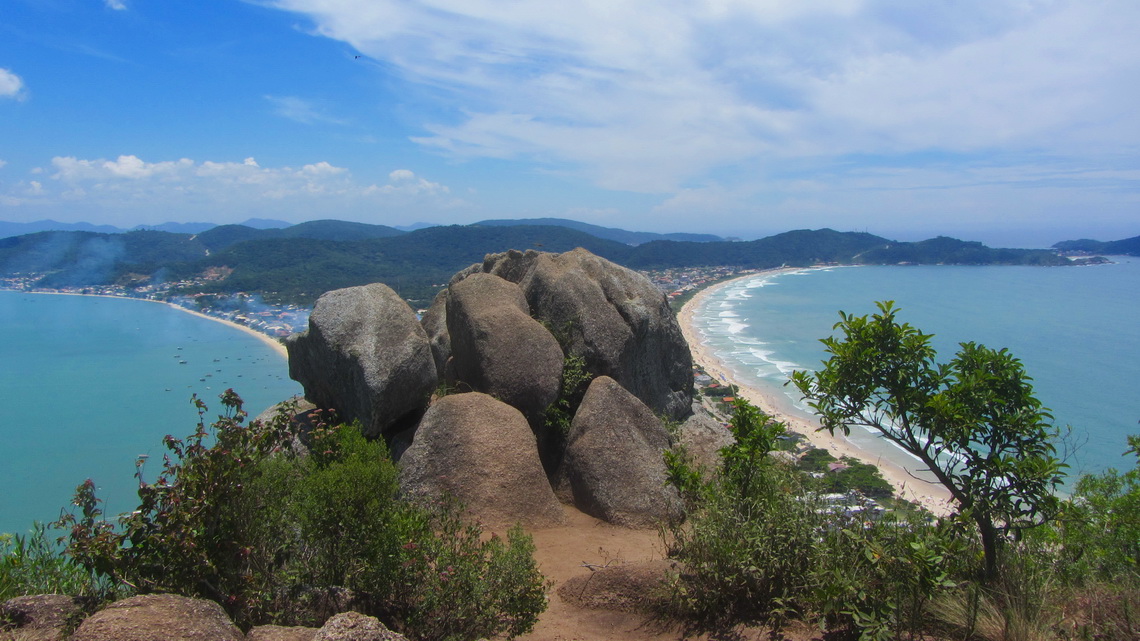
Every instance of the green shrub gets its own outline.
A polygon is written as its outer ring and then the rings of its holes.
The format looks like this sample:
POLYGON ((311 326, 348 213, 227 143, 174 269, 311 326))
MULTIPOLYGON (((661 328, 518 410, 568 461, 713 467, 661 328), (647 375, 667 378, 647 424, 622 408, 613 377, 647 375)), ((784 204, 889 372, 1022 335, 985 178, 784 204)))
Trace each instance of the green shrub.
MULTIPOLYGON (((1072 583, 1085 579, 1131 583, 1140 585, 1140 464, 1123 473, 1111 468, 1100 474, 1082 476, 1076 485, 1072 500, 1066 503, 1059 527, 1064 556, 1062 569, 1072 583)), ((1128 440, 1130 449, 1124 454, 1140 456, 1140 436, 1130 436, 1128 440)))
MULTIPOLYGON (((761 622, 777 625, 789 617, 820 620, 830 632, 863 639, 883 639, 926 626, 924 611, 931 598, 952 586, 955 573, 971 567, 976 555, 961 547, 957 523, 931 527, 924 519, 907 520, 891 516, 874 522, 865 520, 861 513, 835 509, 819 500, 818 485, 804 473, 769 457, 784 428, 742 400, 737 402, 731 427, 737 442, 722 451, 723 466, 716 478, 706 481, 675 453, 665 455, 670 481, 681 490, 690 514, 687 522, 668 531, 669 553, 684 563, 671 584, 671 612, 709 627, 746 622, 761 622)), ((826 452, 822 452, 811 465, 826 465, 826 452)))
MULTIPOLYGON (((528 632, 545 606, 544 582, 534 562, 531 540, 518 529, 486 540, 478 528, 461 522, 456 505, 415 506, 400 499, 396 468, 382 443, 365 440, 356 426, 318 427, 311 433, 311 456, 295 456, 289 446, 294 436, 283 421, 245 424, 240 399, 229 390, 222 398, 226 411, 209 429, 201 418, 197 430, 187 441, 166 437, 170 453, 155 483, 143 483, 140 465, 140 507, 116 528, 103 519, 91 484, 80 485, 75 502, 81 513, 60 519, 71 530, 66 554, 91 571, 144 592, 162 591, 217 600, 242 627, 260 623, 316 624, 347 606, 379 617, 390 626, 416 639, 472 639, 528 632)), ((199 402, 200 418, 206 407, 199 402)))
POLYGON ((48 539, 46 526, 36 522, 28 535, 0 534, 0 602, 19 596, 51 593, 102 598, 111 596, 111 587, 107 582, 101 581, 72 559, 60 554, 60 549, 48 539))
POLYGON ((881 474, 877 467, 845 456, 841 461, 848 467, 832 472, 826 472, 819 482, 818 486, 821 491, 829 493, 847 493, 854 490, 868 497, 878 499, 888 498, 893 495, 893 487, 881 474))
POLYGON ((816 542, 820 520, 811 502, 803 500, 801 476, 768 457, 784 427, 742 400, 737 400, 731 426, 736 443, 722 450, 722 468, 715 479, 706 482, 677 455, 666 455, 669 477, 686 498, 690 518, 686 524, 673 526, 669 532, 670 554, 684 562, 684 570, 673 580, 671 604, 676 613, 707 625, 739 620, 750 621, 779 619, 782 615, 798 611, 810 587, 810 578, 818 557, 816 542))

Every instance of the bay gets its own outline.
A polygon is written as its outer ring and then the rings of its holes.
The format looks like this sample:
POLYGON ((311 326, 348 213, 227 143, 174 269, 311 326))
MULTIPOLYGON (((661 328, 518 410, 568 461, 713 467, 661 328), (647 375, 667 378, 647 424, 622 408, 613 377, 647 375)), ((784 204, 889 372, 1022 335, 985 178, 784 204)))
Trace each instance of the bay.
POLYGON ((770 274, 734 281, 708 295, 693 317, 703 340, 745 384, 786 393, 805 414, 807 409, 786 382, 792 370, 817 368, 826 355, 818 339, 831 335, 840 310, 859 315, 876 313, 875 301, 893 300, 900 310, 898 318, 936 336, 933 341, 942 361, 950 360, 960 342, 973 341, 994 348, 1007 348, 1024 363, 1038 398, 1052 411, 1056 425, 1072 430, 1059 446, 1070 467, 1070 477, 1111 467, 1130 469, 1134 459, 1122 458, 1128 434, 1140 433, 1140 393, 1140 296, 1140 258, 1112 257, 1112 265, 1061 268, 992 266, 979 267, 947 266, 839 267, 770 274))
POLYGON ((181 311, 167 305, 138 300, 0 291, 0 394, 4 407, 0 417, 0 532, 26 532, 34 520, 48 522, 57 518, 78 484, 91 477, 111 517, 136 507, 135 462, 139 455, 149 456, 144 473, 152 481, 161 468, 164 435, 183 437, 193 432, 199 416, 190 399, 195 393, 209 405, 208 422, 223 410, 217 396, 231 387, 245 400, 245 408, 251 415, 301 392, 300 386, 288 378, 286 358, 266 342, 238 328, 181 311))

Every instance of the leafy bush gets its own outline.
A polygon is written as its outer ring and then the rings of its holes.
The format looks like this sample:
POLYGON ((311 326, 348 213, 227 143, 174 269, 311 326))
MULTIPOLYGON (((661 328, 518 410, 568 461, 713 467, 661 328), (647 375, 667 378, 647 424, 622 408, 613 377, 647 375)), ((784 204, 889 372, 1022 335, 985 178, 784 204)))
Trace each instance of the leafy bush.
POLYGON ((533 559, 533 544, 519 529, 485 540, 478 528, 461 522, 457 505, 416 506, 400 500, 396 469, 382 443, 366 441, 356 426, 317 427, 310 436, 311 456, 294 456, 289 446, 294 436, 284 419, 267 423, 254 421, 246 428, 240 399, 231 390, 221 397, 226 410, 209 429, 204 422, 205 406, 199 401, 199 429, 184 442, 167 436, 168 455, 156 482, 146 484, 140 464, 140 509, 122 519, 119 530, 103 519, 91 484, 80 485, 75 500, 81 514, 63 516, 60 524, 71 527, 67 554, 89 570, 145 592, 160 591, 216 599, 243 626, 261 623, 318 624, 327 616, 349 607, 380 617, 392 627, 418 639, 472 639, 500 635, 515 636, 529 630, 545 606, 544 583, 533 559))
POLYGON ((777 625, 789 617, 820 619, 829 630, 865 639, 891 638, 900 631, 923 628, 925 607, 934 595, 953 585, 954 572, 970 566, 975 556, 956 542, 964 538, 948 526, 932 527, 925 520, 888 517, 880 521, 866 521, 857 513, 833 509, 820 501, 811 478, 769 456, 785 428, 744 401, 737 401, 731 426, 736 442, 722 451, 723 468, 714 480, 706 481, 677 454, 665 454, 670 480, 680 489, 689 509, 689 521, 668 531, 669 553, 683 562, 681 572, 672 580, 672 612, 709 627, 738 622, 765 622, 777 625))
POLYGON ((36 522, 28 535, 0 534, 0 602, 19 596, 50 593, 101 598, 110 596, 112 586, 94 576, 83 567, 70 558, 61 555, 58 547, 48 539, 46 527, 36 522))
MULTIPOLYGON (((1060 524, 1066 564, 1065 570, 1074 581, 1083 578, 1118 581, 1124 579, 1131 583, 1140 584, 1140 460, 1138 466, 1124 473, 1111 468, 1100 474, 1080 477, 1071 500, 1067 504, 1060 524)), ((1128 441, 1130 447, 1125 454, 1140 457, 1140 436, 1129 436, 1128 441)))
POLYGON ((684 569, 672 584, 672 606, 679 614, 709 625, 727 621, 772 619, 797 610, 810 586, 810 576, 819 556, 815 541, 821 523, 812 503, 800 499, 803 493, 799 475, 769 458, 777 437, 784 431, 783 425, 770 419, 743 400, 737 400, 731 426, 736 443, 722 450, 723 466, 716 478, 706 482, 677 455, 667 455, 666 461, 671 481, 679 488, 689 508, 689 523, 673 526, 669 533, 671 555, 684 562, 684 569))

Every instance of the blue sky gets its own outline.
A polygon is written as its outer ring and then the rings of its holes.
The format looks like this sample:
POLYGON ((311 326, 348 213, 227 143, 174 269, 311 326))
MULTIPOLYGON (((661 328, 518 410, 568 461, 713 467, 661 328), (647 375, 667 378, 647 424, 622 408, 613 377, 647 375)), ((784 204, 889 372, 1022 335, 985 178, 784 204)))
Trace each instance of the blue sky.
POLYGON ((708 232, 749 238, 799 228, 857 229, 908 241, 943 234, 1008 246, 1042 246, 1078 235, 1111 240, 1140 234, 1140 1, 1116 0, 586 0, 580 2, 488 0, 6 0, 0 11, 0 220, 26 222, 47 218, 128 226, 173 221, 237 222, 254 216, 292 221, 328 218, 394 225, 555 216, 638 230, 708 232))

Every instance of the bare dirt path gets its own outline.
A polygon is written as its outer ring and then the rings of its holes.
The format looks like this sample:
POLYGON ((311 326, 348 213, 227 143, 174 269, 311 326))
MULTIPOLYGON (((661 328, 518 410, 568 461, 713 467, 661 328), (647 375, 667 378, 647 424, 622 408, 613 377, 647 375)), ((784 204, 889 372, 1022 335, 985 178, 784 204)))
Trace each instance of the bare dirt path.
MULTIPOLYGON (((543 573, 551 583, 548 593, 549 605, 532 632, 519 638, 525 641, 665 641, 684 639, 708 639, 709 635, 686 636, 678 626, 666 626, 644 614, 583 608, 573 605, 559 595, 558 588, 571 578, 589 576, 592 570, 584 564, 600 567, 663 559, 665 555, 665 546, 657 530, 634 530, 613 526, 588 515, 570 506, 564 506, 568 525, 531 531, 536 548, 536 558, 543 573)), ((729 638, 744 640, 768 638, 767 631, 752 628, 734 630, 729 638)), ((786 639, 811 639, 814 635, 810 633, 800 635, 793 632, 786 639)))

